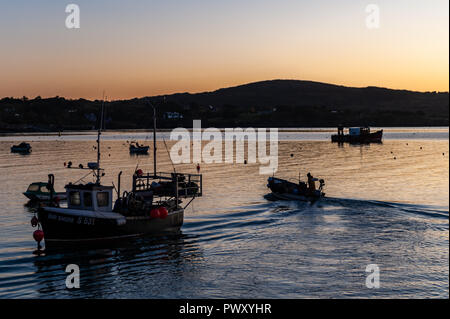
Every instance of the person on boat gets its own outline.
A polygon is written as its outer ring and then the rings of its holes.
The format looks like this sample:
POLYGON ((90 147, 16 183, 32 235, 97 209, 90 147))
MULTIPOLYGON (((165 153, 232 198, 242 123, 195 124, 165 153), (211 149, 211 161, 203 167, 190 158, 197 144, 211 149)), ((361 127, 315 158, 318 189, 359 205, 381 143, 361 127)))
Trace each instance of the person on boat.
POLYGON ((309 174, 308 172, 307 176, 308 180, 308 189, 310 193, 314 193, 316 190, 315 182, 319 180, 318 179, 313 177, 310 172, 309 174))

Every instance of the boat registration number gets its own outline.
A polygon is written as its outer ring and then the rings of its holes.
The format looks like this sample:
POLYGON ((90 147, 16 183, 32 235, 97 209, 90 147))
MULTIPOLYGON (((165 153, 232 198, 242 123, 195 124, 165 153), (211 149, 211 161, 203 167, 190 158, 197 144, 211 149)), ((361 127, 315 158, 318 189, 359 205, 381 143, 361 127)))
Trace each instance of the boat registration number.
POLYGON ((90 225, 94 225, 95 223, 95 218, 83 217, 79 217, 77 221, 78 224, 90 225))
POLYGON ((74 217, 63 216, 51 214, 48 214, 48 219, 55 220, 57 220, 61 222, 70 223, 76 223, 80 225, 82 224, 85 225, 91 225, 89 226, 95 225, 95 218, 84 217, 72 218, 74 217))

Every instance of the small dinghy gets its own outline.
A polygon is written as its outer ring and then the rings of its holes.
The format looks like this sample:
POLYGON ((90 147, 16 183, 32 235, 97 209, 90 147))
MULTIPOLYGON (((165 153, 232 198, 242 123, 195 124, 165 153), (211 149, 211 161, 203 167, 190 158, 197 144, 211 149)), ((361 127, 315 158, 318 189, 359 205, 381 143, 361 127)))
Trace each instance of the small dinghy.
POLYGON ((58 201, 67 199, 66 198, 66 193, 64 192, 55 192, 52 188, 53 186, 49 183, 39 182, 34 183, 30 184, 26 191, 22 194, 32 201, 49 201, 51 198, 51 193, 53 190, 53 198, 58 201))
POLYGON ((11 148, 11 152, 14 153, 22 153, 27 154, 25 153, 30 153, 32 149, 31 145, 28 143, 23 142, 18 145, 13 145, 11 148))
POLYGON ((148 154, 149 148, 150 148, 149 146, 145 146, 141 145, 137 142, 132 142, 129 147, 130 154, 148 154))
POLYGON ((269 177, 267 186, 272 192, 272 194, 275 198, 285 200, 313 201, 319 200, 325 196, 323 190, 325 183, 323 179, 318 180, 314 178, 308 173, 308 183, 302 181, 294 182, 274 177, 269 177), (320 184, 318 189, 315 189, 315 181, 319 181, 320 184))

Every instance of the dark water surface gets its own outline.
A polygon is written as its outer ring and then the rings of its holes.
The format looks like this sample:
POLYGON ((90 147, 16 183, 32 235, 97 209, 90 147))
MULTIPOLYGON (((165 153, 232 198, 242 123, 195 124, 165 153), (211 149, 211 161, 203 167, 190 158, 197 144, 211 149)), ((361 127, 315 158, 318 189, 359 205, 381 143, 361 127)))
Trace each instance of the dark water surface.
MULTIPOLYGON (((266 184, 267 176, 259 175, 259 164, 203 164, 204 184, 204 197, 195 200, 185 213, 185 223, 179 236, 160 238, 141 238, 116 243, 111 247, 73 248, 36 257, 30 222, 34 209, 24 206, 27 200, 22 194, 31 182, 46 181, 48 173, 55 173, 57 190, 61 191, 68 181, 76 182, 84 172, 64 169, 63 162, 71 161, 75 164, 96 161, 95 136, 78 134, 67 136, 0 136, 0 202, 0 298, 9 298, 267 298, 350 297, 407 298, 416 297, 449 298, 449 152, 448 129, 388 129, 384 143, 367 146, 340 146, 328 142, 330 132, 320 130, 312 132, 295 131, 280 132, 278 177, 295 179, 310 172, 326 181, 327 198, 315 204, 268 200, 263 196, 269 193, 266 184), (79 264, 81 272, 81 289, 68 291, 65 286, 67 264, 79 264), (380 289, 365 288, 367 264, 377 264, 380 269, 380 289), (33 153, 26 156, 9 153, 9 147, 17 140, 32 141, 33 153)), ((150 144, 148 133, 122 133, 106 133, 102 149, 103 166, 106 170, 104 185, 116 181, 118 172, 123 170, 122 189, 129 189, 136 165, 145 170, 152 170, 152 156, 129 156, 126 140, 138 137, 150 144)), ((164 143, 158 142, 159 170, 168 171, 172 169, 164 143)), ((195 164, 178 165, 176 170, 195 173, 195 164)))

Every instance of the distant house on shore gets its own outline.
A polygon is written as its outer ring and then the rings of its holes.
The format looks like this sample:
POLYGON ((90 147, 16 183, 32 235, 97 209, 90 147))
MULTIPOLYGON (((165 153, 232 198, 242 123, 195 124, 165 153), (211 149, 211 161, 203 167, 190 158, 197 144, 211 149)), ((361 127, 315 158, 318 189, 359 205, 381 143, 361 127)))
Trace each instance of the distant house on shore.
POLYGON ((90 113, 88 114, 84 114, 84 116, 88 121, 92 122, 96 122, 97 120, 97 118, 95 114, 94 113, 90 113))
POLYGON ((183 115, 177 112, 165 112, 163 116, 165 120, 166 119, 183 119, 183 115))

